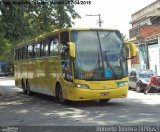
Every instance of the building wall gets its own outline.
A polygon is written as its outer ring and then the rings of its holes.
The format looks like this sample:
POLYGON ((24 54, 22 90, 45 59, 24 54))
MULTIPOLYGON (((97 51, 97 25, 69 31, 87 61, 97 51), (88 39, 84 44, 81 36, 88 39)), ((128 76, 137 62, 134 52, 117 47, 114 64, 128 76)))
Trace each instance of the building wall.
MULTIPOLYGON (((139 70, 144 69, 151 68, 155 71, 160 71, 160 39, 158 38, 158 39, 157 43, 153 43, 156 45, 148 46, 147 41, 151 43, 149 44, 151 45, 153 39, 155 39, 160 36, 160 21, 159 23, 160 17, 160 0, 157 0, 151 4, 132 14, 132 21, 129 23, 132 24, 132 29, 129 30, 130 36, 130 41, 136 43, 138 50, 138 54, 131 62, 131 67, 133 67, 139 70), (156 55, 155 59, 159 62, 154 64, 154 62, 148 57, 152 57, 156 55), (150 53, 153 52, 152 55, 150 55, 148 54, 150 53), (157 25, 152 25, 153 23, 157 25), (155 47, 156 46, 158 47, 155 47), (149 47, 149 50, 148 48, 149 47), (158 68, 155 68, 156 67, 158 68)), ((160 72, 159 73, 160 75, 160 72)))
POLYGON ((150 15, 155 13, 157 10, 158 9, 160 8, 160 0, 158 0, 149 5, 145 7, 133 14, 132 14, 131 18, 132 16, 132 22, 131 23, 133 26, 134 28, 134 23, 139 20, 146 17, 150 16, 150 15))
POLYGON ((139 36, 144 39, 144 38, 152 36, 158 34, 160 34, 160 25, 145 25, 141 27, 140 27, 139 31, 140 30, 139 34, 140 32, 139 36))
POLYGON ((142 22, 141 20, 139 21, 138 21, 132 25, 133 28, 138 27, 144 25, 151 25, 152 24, 150 20, 150 18, 145 18, 145 20, 144 18, 142 22))

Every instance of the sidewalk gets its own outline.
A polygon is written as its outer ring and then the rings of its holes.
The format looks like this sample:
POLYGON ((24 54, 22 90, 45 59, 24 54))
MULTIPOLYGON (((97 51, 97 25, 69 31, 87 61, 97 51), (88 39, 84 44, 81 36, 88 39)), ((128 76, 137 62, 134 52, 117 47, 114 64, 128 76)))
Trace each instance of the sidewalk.
POLYGON ((0 97, 5 96, 9 94, 13 94, 15 90, 15 89, 19 89, 15 87, 15 82, 13 77, 0 77, 0 97))
POLYGON ((0 76, 0 81, 3 80, 14 80, 14 76, 0 76))

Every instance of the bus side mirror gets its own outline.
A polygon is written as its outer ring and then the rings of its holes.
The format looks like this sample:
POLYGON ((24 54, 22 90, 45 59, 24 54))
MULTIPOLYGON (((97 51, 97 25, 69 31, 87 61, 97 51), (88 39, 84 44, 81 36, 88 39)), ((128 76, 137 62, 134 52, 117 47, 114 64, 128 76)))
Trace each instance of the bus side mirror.
POLYGON ((126 42, 125 43, 126 51, 127 55, 127 59, 131 59, 135 57, 136 57, 137 53, 137 49, 134 43, 126 42))
POLYGON ((69 42, 69 53, 71 57, 75 58, 75 43, 71 42, 69 42))

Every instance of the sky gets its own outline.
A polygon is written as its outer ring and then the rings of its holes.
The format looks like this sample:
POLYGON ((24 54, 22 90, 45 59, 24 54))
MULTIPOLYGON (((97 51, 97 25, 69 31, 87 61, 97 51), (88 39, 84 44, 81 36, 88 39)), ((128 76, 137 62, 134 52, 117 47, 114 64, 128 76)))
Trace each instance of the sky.
POLYGON ((131 20, 131 15, 136 12, 148 5, 156 1, 157 0, 79 0, 82 1, 91 1, 91 4, 89 5, 75 5, 75 9, 77 13, 81 16, 81 19, 78 19, 74 20, 75 24, 73 27, 96 27, 100 26, 98 24, 99 17, 97 16, 85 16, 88 15, 96 15, 101 14, 101 20, 103 21, 102 26, 102 28, 111 28, 120 30, 120 32, 124 34, 128 39, 129 35, 129 29, 131 28, 131 24, 129 23, 131 20))

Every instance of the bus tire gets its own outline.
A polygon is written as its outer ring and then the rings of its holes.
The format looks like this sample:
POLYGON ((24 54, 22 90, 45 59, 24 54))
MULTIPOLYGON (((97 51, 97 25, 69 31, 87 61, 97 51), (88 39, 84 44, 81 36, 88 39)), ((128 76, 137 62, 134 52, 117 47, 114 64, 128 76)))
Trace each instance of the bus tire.
POLYGON ((24 81, 22 78, 21 82, 21 86, 24 94, 28 93, 27 92, 24 81))
POLYGON ((101 103, 105 103, 110 101, 110 99, 100 99, 99 102, 101 103))
POLYGON ((29 95, 31 95, 30 84, 28 80, 26 82, 26 93, 29 95))
POLYGON ((56 88, 56 97, 58 101, 62 104, 67 104, 69 102, 67 100, 63 98, 63 93, 62 88, 60 84, 58 84, 56 88))

